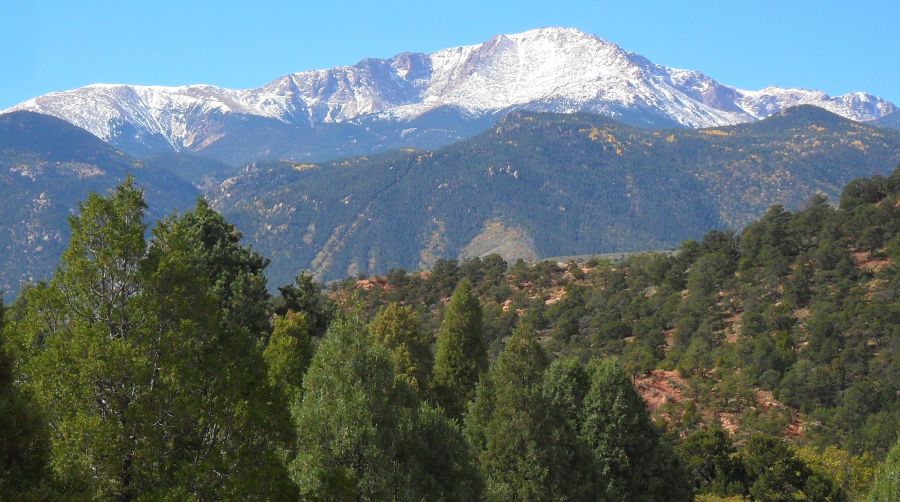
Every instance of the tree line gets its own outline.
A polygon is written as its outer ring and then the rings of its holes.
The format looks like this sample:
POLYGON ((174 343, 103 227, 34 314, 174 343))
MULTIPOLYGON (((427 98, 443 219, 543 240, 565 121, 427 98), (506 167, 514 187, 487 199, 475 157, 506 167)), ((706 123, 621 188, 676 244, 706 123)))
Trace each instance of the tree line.
MULTIPOLYGON (((740 236, 713 232, 701 243, 686 243, 677 255, 636 259, 631 269, 593 262, 596 284, 578 285, 579 267, 563 272, 553 263, 508 265, 496 256, 460 264, 443 260, 425 277, 393 271, 381 287, 364 292, 351 279, 326 291, 305 272, 271 296, 264 274, 268 261, 240 242, 241 234, 201 199, 193 210, 147 225, 143 194, 130 178, 106 196, 91 195, 69 220, 73 235, 51 280, 28 287, 0 316, 0 500, 690 500, 698 496, 761 500, 843 500, 868 493, 872 501, 896 499, 899 446, 893 448, 876 474, 877 448, 860 469, 845 469, 867 443, 847 441, 834 450, 797 448, 762 426, 735 437, 709 421, 685 419, 688 409, 671 410, 672 422, 654 419, 633 384, 633 377, 657 367, 672 367, 692 376, 696 394, 725 395, 710 374, 727 355, 716 326, 703 326, 720 302, 718 291, 738 281, 809 299, 797 306, 839 315, 832 304, 807 306, 812 299, 845 297, 860 282, 839 250, 844 235, 813 215, 853 213, 853 243, 890 258, 884 287, 897 288, 897 216, 900 173, 849 185, 837 212, 820 201, 795 217, 775 208, 740 236), (519 297, 504 310, 499 304, 520 284, 549 284, 562 272, 573 278, 562 301, 552 305, 519 297), (802 252, 809 256, 810 279, 802 283, 795 265, 802 252), (815 239, 791 227, 796 218, 806 223, 815 239), (821 239, 825 232, 838 232, 835 245, 821 239), (793 291, 781 286, 784 279, 799 283, 793 291), (871 472, 860 480, 840 473, 871 472), (638 289, 647 302, 633 302, 638 289)), ((837 421, 831 395, 845 396, 859 381, 871 383, 875 358, 882 378, 897 378, 891 347, 898 342, 897 299, 878 288, 874 299, 850 295, 865 307, 883 300, 871 314, 879 323, 862 340, 881 344, 860 355, 866 379, 853 372, 846 345, 828 348, 843 332, 799 348, 786 341, 770 304, 759 302, 761 322, 743 312, 749 360, 734 356, 747 385, 777 388, 779 395, 830 424, 837 421), (814 389, 833 370, 842 379, 834 389, 814 389), (814 373, 800 378, 796 367, 802 359, 814 373), (833 357, 847 363, 834 369, 833 357)), ((859 408, 855 424, 874 428, 884 450, 896 440, 897 398, 886 381, 876 408, 859 408)))

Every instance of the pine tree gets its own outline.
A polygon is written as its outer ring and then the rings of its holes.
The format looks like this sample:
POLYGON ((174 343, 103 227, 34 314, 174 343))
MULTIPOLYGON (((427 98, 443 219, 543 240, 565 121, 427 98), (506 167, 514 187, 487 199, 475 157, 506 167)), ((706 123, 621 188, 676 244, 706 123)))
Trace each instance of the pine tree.
POLYGON ((684 463, 696 492, 720 495, 732 495, 745 493, 745 476, 742 465, 736 457, 736 451, 728 434, 720 428, 705 428, 689 434, 677 449, 677 453, 684 463))
POLYGON ((472 291, 471 283, 464 278, 456 288, 452 296, 438 334, 434 368, 433 383, 438 400, 450 417, 461 417, 468 402, 474 398, 476 384, 481 373, 486 369, 487 363, 486 348, 482 331, 481 307, 478 299, 472 291))
POLYGON ((313 350, 306 315, 302 313, 297 314, 290 311, 284 316, 275 316, 273 331, 262 355, 267 367, 269 384, 280 392, 290 407, 300 398, 304 374, 312 358, 313 350))
POLYGON ((549 405, 561 413, 570 429, 576 432, 580 430, 580 423, 584 398, 590 386, 590 377, 581 362, 574 358, 560 358, 555 360, 550 364, 545 372, 543 386, 543 393, 549 405))
POLYGON ((303 270, 295 279, 293 284, 289 284, 278 288, 280 296, 275 299, 276 313, 283 315, 289 311, 300 312, 306 314, 311 336, 322 337, 335 314, 335 305, 322 292, 321 286, 316 283, 312 275, 303 270))
POLYGON ((186 241, 193 249, 183 258, 189 260, 194 272, 207 280, 209 291, 215 299, 223 323, 231 330, 242 330, 250 336, 261 337, 266 336, 271 328, 269 324, 269 298, 264 271, 269 261, 248 247, 240 245, 241 233, 208 205, 204 199, 199 199, 194 209, 177 218, 171 218, 157 229, 155 239, 161 240, 167 237, 159 232, 163 230, 186 241))
POLYGON ((470 500, 478 494, 478 483, 460 433, 438 410, 420 404, 404 379, 396 378, 390 356, 383 348, 374 345, 363 324, 348 319, 333 322, 315 355, 303 383, 303 397, 296 416, 298 454, 291 465, 291 472, 304 497, 319 500, 470 500))
POLYGON ((428 500, 457 501, 464 502, 482 499, 484 484, 481 474, 478 470, 469 447, 455 420, 448 419, 442 410, 426 402, 421 402, 418 409, 405 410, 400 432, 402 436, 397 463, 400 467, 397 499, 415 501, 428 500))
POLYGON ((404 307, 397 303, 392 303, 380 310, 372 322, 371 327, 371 332, 374 342, 389 351, 397 374, 407 379, 411 386, 418 391, 423 391, 428 389, 432 363, 429 344, 425 336, 421 333, 418 320, 415 313, 411 307, 404 307))
POLYGON ((592 488, 581 475, 583 466, 572 464, 570 454, 574 445, 574 436, 567 429, 562 415, 555 412, 543 395, 543 373, 547 363, 545 354, 537 342, 533 330, 521 324, 507 341, 503 350, 478 389, 475 400, 466 419, 467 435, 476 452, 477 461, 486 481, 488 499, 493 500, 573 500, 585 498, 592 488))
POLYGON ((303 383, 303 396, 296 418, 298 454, 290 466, 291 474, 305 497, 316 499, 349 500, 362 498, 375 499, 390 499, 395 473, 391 465, 398 443, 398 409, 406 405, 407 396, 396 385, 390 361, 386 353, 371 345, 362 326, 349 321, 340 320, 333 323, 316 352, 303 383))
POLYGON ((749 494, 753 500, 758 500, 776 502, 796 500, 845 500, 846 496, 829 480, 815 473, 801 460, 788 447, 780 438, 761 434, 754 434, 747 441, 740 453, 740 457, 749 480, 749 494))
POLYGON ((14 360, 6 350, 7 334, 3 329, 3 320, 4 306, 0 299, 0 500, 9 500, 34 501, 51 499, 51 480, 48 466, 49 454, 49 445, 45 423, 35 404, 14 381, 14 360))
POLYGON ((867 497, 867 502, 887 502, 900 500, 900 440, 898 440, 888 453, 887 457, 876 474, 872 487, 867 497))
POLYGON ((150 248, 145 240, 144 199, 130 178, 107 197, 92 195, 80 207, 80 215, 71 218, 72 238, 52 283, 27 290, 23 300, 24 310, 12 328, 20 338, 28 386, 50 424, 51 464, 70 496, 107 499, 220 497, 225 498, 288 496, 293 488, 274 453, 274 443, 289 430, 286 412, 273 405, 254 328, 245 329, 246 316, 233 316, 227 299, 236 299, 245 282, 234 280, 226 287, 214 270, 201 265, 219 239, 196 241, 189 218, 173 218, 157 226, 150 248))
POLYGON ((660 434, 651 421, 644 402, 635 390, 630 380, 614 359, 593 360, 589 369, 591 384, 583 402, 580 437, 592 450, 599 480, 598 497, 604 500, 688 500, 691 496, 686 474, 671 449, 661 442, 660 434))

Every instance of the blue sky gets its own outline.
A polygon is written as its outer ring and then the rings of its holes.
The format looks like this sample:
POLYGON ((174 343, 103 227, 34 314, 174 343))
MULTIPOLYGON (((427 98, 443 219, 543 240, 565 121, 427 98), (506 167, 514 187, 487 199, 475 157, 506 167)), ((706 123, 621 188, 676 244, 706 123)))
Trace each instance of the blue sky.
POLYGON ((663 65, 701 70, 721 82, 750 89, 774 85, 821 89, 832 94, 863 90, 900 103, 900 0, 842 2, 827 0, 758 0, 736 3, 721 1, 616 1, 522 0, 506 2, 488 0, 355 2, 351 1, 203 2, 156 0, 150 2, 112 1, 52 2, 3 0, 0 4, 0 62, 5 73, 0 81, 0 109, 45 92, 68 89, 96 82, 170 85, 208 83, 229 87, 256 87, 289 72, 351 64, 364 57, 387 57, 403 51, 431 51, 445 47, 481 42, 498 33, 512 33, 543 26, 569 26, 591 32, 663 65))

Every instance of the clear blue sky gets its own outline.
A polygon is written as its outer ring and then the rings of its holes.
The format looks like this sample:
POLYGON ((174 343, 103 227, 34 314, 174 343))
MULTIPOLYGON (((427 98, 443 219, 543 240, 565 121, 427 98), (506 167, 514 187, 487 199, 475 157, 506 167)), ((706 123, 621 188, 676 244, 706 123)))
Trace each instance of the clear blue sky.
POLYGON ((364 57, 387 57, 403 51, 431 51, 445 47, 481 42, 498 33, 512 33, 543 26, 571 26, 595 34, 665 65, 701 70, 724 83, 751 89, 772 85, 817 88, 835 95, 860 89, 900 103, 900 0, 840 2, 828 0, 679 1, 616 1, 522 0, 507 2, 489 0, 409 1, 230 1, 206 2, 157 0, 137 3, 129 0, 65 2, 0 0, 0 109, 36 95, 98 82, 173 85, 207 83, 238 88, 259 86, 285 73, 354 63, 364 57))

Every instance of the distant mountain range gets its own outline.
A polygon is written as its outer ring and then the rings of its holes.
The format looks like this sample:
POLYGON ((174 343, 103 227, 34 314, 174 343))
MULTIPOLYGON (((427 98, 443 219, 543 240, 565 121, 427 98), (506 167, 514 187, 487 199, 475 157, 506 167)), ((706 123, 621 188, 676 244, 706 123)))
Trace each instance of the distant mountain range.
POLYGON ((432 151, 406 150, 321 164, 286 162, 250 165, 208 193, 215 208, 237 225, 255 248, 272 259, 270 274, 275 284, 286 283, 302 267, 327 280, 357 274, 382 273, 393 267, 412 269, 429 266, 439 257, 476 256, 498 251, 509 259, 667 248, 716 228, 740 228, 776 203, 796 210, 817 193, 836 199, 845 184, 853 178, 891 171, 900 161, 900 131, 867 126, 813 106, 799 106, 754 123, 703 129, 651 130, 633 127, 598 115, 512 112, 481 135, 432 151))
POLYGON ((184 209, 193 205, 200 192, 195 187, 167 170, 152 167, 125 155, 86 131, 57 118, 30 112, 18 112, 0 115, 0 294, 8 299, 18 291, 21 283, 45 280, 50 277, 69 238, 68 217, 77 210, 77 205, 92 192, 104 193, 131 174, 145 191, 150 219, 158 219, 177 209, 184 209))
POLYGON ((290 74, 258 89, 235 90, 206 85, 179 87, 97 85, 36 97, 0 114, 0 283, 8 298, 23 283, 49 278, 68 239, 67 217, 91 191, 104 192, 132 173, 147 192, 151 220, 188 207, 205 194, 272 263, 270 275, 275 285, 289 281, 299 268, 309 268, 322 278, 428 266, 438 258, 472 256, 493 252, 525 258, 670 247, 714 228, 740 228, 773 203, 796 209, 817 192, 834 198, 851 178, 888 172, 900 162, 900 113, 893 103, 862 92, 833 97, 817 91, 775 88, 749 92, 722 84, 699 72, 664 67, 594 36, 573 29, 545 28, 428 54, 405 53, 389 59, 366 59, 353 66, 290 74))
POLYGON ((701 72, 664 67, 595 36, 572 29, 545 28, 512 35, 500 35, 481 44, 441 50, 431 54, 404 53, 389 59, 365 59, 355 65, 286 75, 258 89, 236 90, 207 85, 176 87, 101 84, 36 97, 6 111, 28 110, 58 117, 87 130, 128 154, 144 157, 178 152, 202 155, 234 166, 260 159, 324 160, 380 152, 401 147, 432 148, 470 137, 487 128, 513 109, 562 113, 583 112, 602 114, 632 125, 648 127, 715 127, 756 121, 798 104, 811 104, 856 121, 880 120, 897 110, 894 104, 866 93, 854 93, 833 97, 817 91, 771 87, 757 91, 742 90, 719 83, 701 72))
POLYGON ((509 259, 666 248, 715 228, 739 228, 775 203, 796 209, 817 192, 834 198, 850 178, 888 172, 900 162, 900 130, 872 127, 811 106, 792 107, 762 121, 715 128, 654 130, 634 127, 600 115, 513 111, 476 137, 433 150, 408 149, 321 163, 289 161, 257 162, 238 169, 184 152, 136 160, 89 133, 57 118, 26 111, 0 115, 0 286, 9 300, 22 283, 49 278, 69 237, 67 218, 92 191, 104 193, 131 173, 147 193, 150 221, 189 207, 202 193, 244 233, 248 242, 273 261, 269 271, 273 286, 285 283, 303 267, 327 280, 357 273, 382 273, 395 266, 410 269, 430 266, 437 258, 475 256, 497 251, 509 259))

